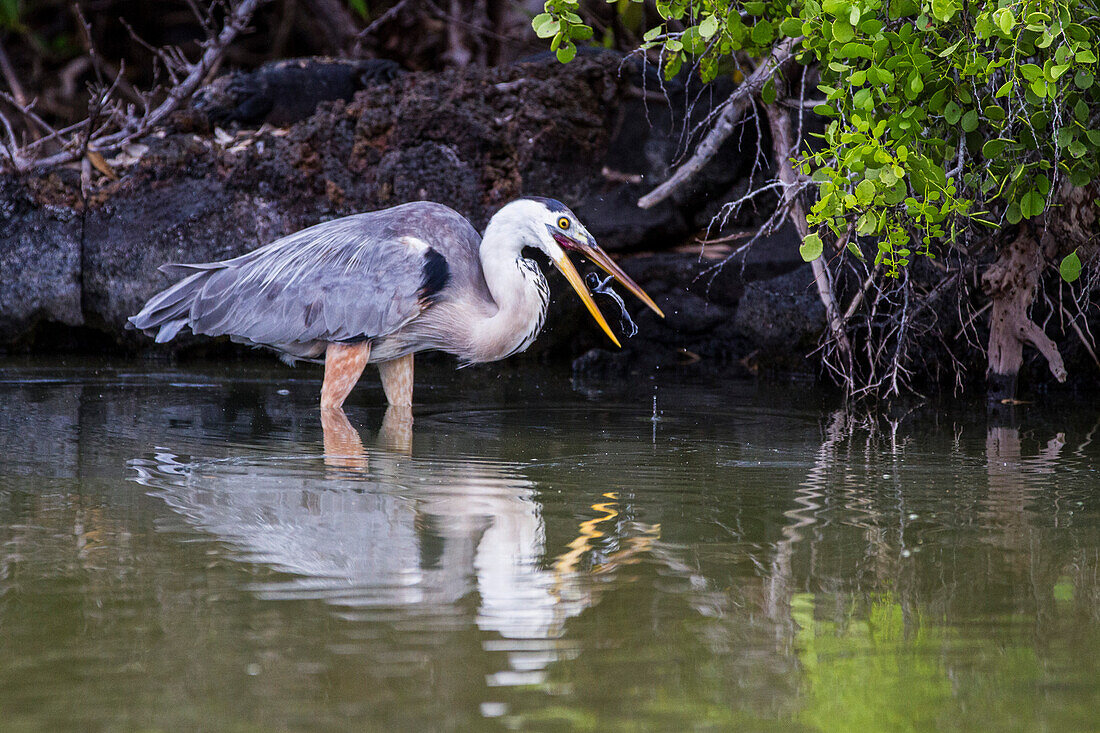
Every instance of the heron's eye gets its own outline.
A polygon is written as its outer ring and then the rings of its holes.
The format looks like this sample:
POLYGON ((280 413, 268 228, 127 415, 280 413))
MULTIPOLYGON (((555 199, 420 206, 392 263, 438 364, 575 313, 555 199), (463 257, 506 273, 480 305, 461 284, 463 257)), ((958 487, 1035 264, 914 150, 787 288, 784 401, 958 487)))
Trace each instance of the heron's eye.
POLYGON ((570 220, 566 217, 561 217, 558 221, 558 226, 563 230, 567 230, 570 228, 571 224, 570 220))

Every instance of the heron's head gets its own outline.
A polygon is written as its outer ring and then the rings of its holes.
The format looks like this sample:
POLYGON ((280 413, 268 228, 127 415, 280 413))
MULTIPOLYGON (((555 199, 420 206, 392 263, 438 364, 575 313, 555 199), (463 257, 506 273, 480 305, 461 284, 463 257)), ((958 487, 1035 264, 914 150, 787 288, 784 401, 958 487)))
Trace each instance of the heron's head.
POLYGON ((535 247, 545 253, 551 262, 565 277, 578 294, 592 316, 616 345, 620 345, 592 298, 581 277, 566 253, 574 252, 590 260, 621 283, 647 306, 663 318, 664 314, 642 288, 631 279, 598 244, 572 211, 555 199, 530 197, 513 202, 499 212, 509 218, 515 216, 515 225, 524 229, 523 244, 535 247))

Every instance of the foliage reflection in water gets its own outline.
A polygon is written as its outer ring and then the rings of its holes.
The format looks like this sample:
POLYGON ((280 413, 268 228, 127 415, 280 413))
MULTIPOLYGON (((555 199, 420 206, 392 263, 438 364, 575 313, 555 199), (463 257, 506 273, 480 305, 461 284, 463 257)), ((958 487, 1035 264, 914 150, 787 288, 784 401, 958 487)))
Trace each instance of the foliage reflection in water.
MULTIPOLYGON (((52 728, 526 729, 731 728, 794 730, 1082 730, 1095 728, 1100 694, 1100 510, 1096 415, 1080 410, 1027 408, 1019 424, 987 422, 983 408, 921 409, 892 421, 817 406, 808 393, 739 384, 566 385, 556 373, 501 378, 427 371, 415 417, 363 406, 319 420, 312 374, 244 368, 234 374, 8 364, 0 382, 0 715, 10 730, 52 728)), ((352 404, 380 404, 380 395, 365 389, 352 404)))

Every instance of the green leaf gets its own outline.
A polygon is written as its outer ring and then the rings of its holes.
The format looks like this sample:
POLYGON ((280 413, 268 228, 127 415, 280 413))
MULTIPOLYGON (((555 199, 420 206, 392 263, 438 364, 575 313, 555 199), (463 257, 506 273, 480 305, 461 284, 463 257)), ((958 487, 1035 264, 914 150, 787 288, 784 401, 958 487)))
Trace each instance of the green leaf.
POLYGON ((557 59, 563 64, 568 63, 575 57, 577 50, 576 45, 571 42, 566 45, 559 47, 556 53, 557 59))
POLYGON ((1094 76, 1091 72, 1084 70, 1080 70, 1075 74, 1074 83, 1077 88, 1084 90, 1088 89, 1093 86, 1094 76))
POLYGON ((883 27, 883 21, 873 17, 864 19, 859 25, 859 30, 864 34, 868 36, 876 36, 883 27))
POLYGON ((953 126, 958 123, 962 115, 962 109, 958 104, 952 101, 947 104, 944 109, 944 116, 949 125, 953 126))
POLYGON ((1045 207, 1045 200, 1040 192, 1035 189, 1026 193, 1020 201, 1020 210, 1022 215, 1026 218, 1031 218, 1037 216, 1042 213, 1045 207))
POLYGON ((1097 62, 1097 58, 1091 50, 1085 49, 1081 49, 1075 55, 1075 60, 1079 63, 1091 64, 1097 62))
POLYGON ((788 17, 781 22, 780 27, 780 31, 783 36, 793 38, 803 35, 802 28, 802 23, 800 19, 796 17, 788 17))
POLYGON ((1042 67, 1032 63, 1025 64, 1022 64, 1019 68, 1020 73, 1027 81, 1032 82, 1041 77, 1043 72, 1042 67))
POLYGON ((953 0, 932 0, 931 7, 934 17, 943 22, 948 22, 954 16, 958 9, 953 0))
POLYGON ((684 49, 693 54, 700 54, 704 52, 706 48, 706 41, 701 37, 698 25, 687 29, 682 35, 680 39, 684 49))
POLYGON ((1059 272, 1061 276, 1066 282, 1071 283, 1077 280, 1081 273, 1082 265, 1076 249, 1060 261, 1059 272))
POLYGON ((966 112, 962 117, 960 122, 962 130, 967 133, 975 131, 978 127, 979 121, 979 117, 977 111, 973 109, 966 112))
POLYGON ((554 19, 548 14, 540 14, 531 22, 538 38, 548 38, 557 34, 560 29, 560 22, 554 19), (541 19, 539 26, 534 24, 541 19))
POLYGON ((941 58, 945 58, 953 54, 962 42, 964 40, 961 38, 955 42, 955 43, 941 51, 937 55, 941 58))
POLYGON ((819 235, 812 233, 806 236, 799 248, 800 255, 805 262, 810 262, 820 257, 823 251, 823 243, 819 235))
POLYGON ((774 103, 777 97, 777 90, 773 79, 768 79, 761 90, 761 99, 766 104, 770 104, 774 103))
POLYGON ((1003 151, 1007 141, 1000 139, 993 139, 986 142, 982 148, 982 154, 985 159, 992 159, 998 157, 1003 151))
POLYGON ((683 61, 683 56, 679 53, 674 53, 669 56, 665 64, 664 72, 663 72, 666 79, 672 79, 681 69, 683 61))
POLYGON ((856 186, 855 194, 858 202, 862 205, 868 204, 872 201, 876 191, 874 183, 868 180, 863 180, 856 186))
POLYGON ((709 15, 698 25, 699 33, 703 38, 708 39, 715 35, 718 29, 718 22, 717 17, 713 15, 709 15))
POLYGON ((847 19, 838 19, 832 23, 832 29, 833 39, 840 43, 846 43, 850 41, 854 38, 854 29, 847 19))
POLYGON ((845 44, 836 52, 838 56, 845 58, 864 58, 869 59, 873 58, 872 48, 864 44, 854 42, 850 42, 845 44))
POLYGON ((764 20, 759 20, 753 28, 751 33, 751 37, 754 43, 763 46, 768 44, 774 39, 774 27, 771 22, 764 20))

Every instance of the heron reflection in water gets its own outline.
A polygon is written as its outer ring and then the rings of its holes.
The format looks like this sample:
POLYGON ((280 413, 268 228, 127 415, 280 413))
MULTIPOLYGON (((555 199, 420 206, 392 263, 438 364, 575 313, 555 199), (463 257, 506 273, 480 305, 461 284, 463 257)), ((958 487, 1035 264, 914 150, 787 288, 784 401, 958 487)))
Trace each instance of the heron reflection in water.
POLYGON ((418 202, 321 223, 236 258, 216 263, 162 265, 163 273, 187 275, 182 281, 151 298, 129 324, 165 343, 187 328, 197 335, 228 336, 235 341, 276 350, 286 362, 305 360, 325 363, 321 408, 340 408, 369 362, 377 364, 388 403, 400 406, 412 404, 413 354, 426 349, 452 353, 464 364, 496 361, 527 350, 543 326, 549 299, 548 285, 538 266, 524 255, 525 247, 542 251, 570 283, 607 336, 620 345, 566 253, 579 252, 613 276, 657 314, 664 315, 650 297, 603 251, 573 213, 558 200, 526 197, 505 205, 490 220, 482 239, 464 217, 442 204, 418 202))
MULTIPOLYGON (((330 411, 323 421, 325 446, 324 467, 317 467, 317 454, 273 460, 268 456, 211 461, 181 461, 166 453, 131 463, 145 484, 193 527, 215 537, 241 559, 287 573, 282 578, 251 586, 252 591, 269 600, 316 598, 335 605, 342 616, 407 613, 410 619, 466 617, 481 631, 518 641, 508 655, 509 668, 500 672, 506 679, 538 674, 561 653, 565 622, 597 602, 618 568, 655 556, 664 564, 659 526, 620 522, 617 497, 608 490, 596 495, 589 517, 580 522, 576 535, 546 562, 549 543, 537 484, 525 475, 526 465, 482 457, 467 459, 447 448, 422 459, 411 452, 411 423, 405 409, 391 407, 373 446, 368 447, 341 411, 330 411), (611 551, 600 552, 609 536, 611 551), (598 555, 598 565, 585 561, 598 555)), ((446 432, 433 434, 434 440, 450 440, 446 432)), ((675 572, 693 573, 680 562, 675 572)))

